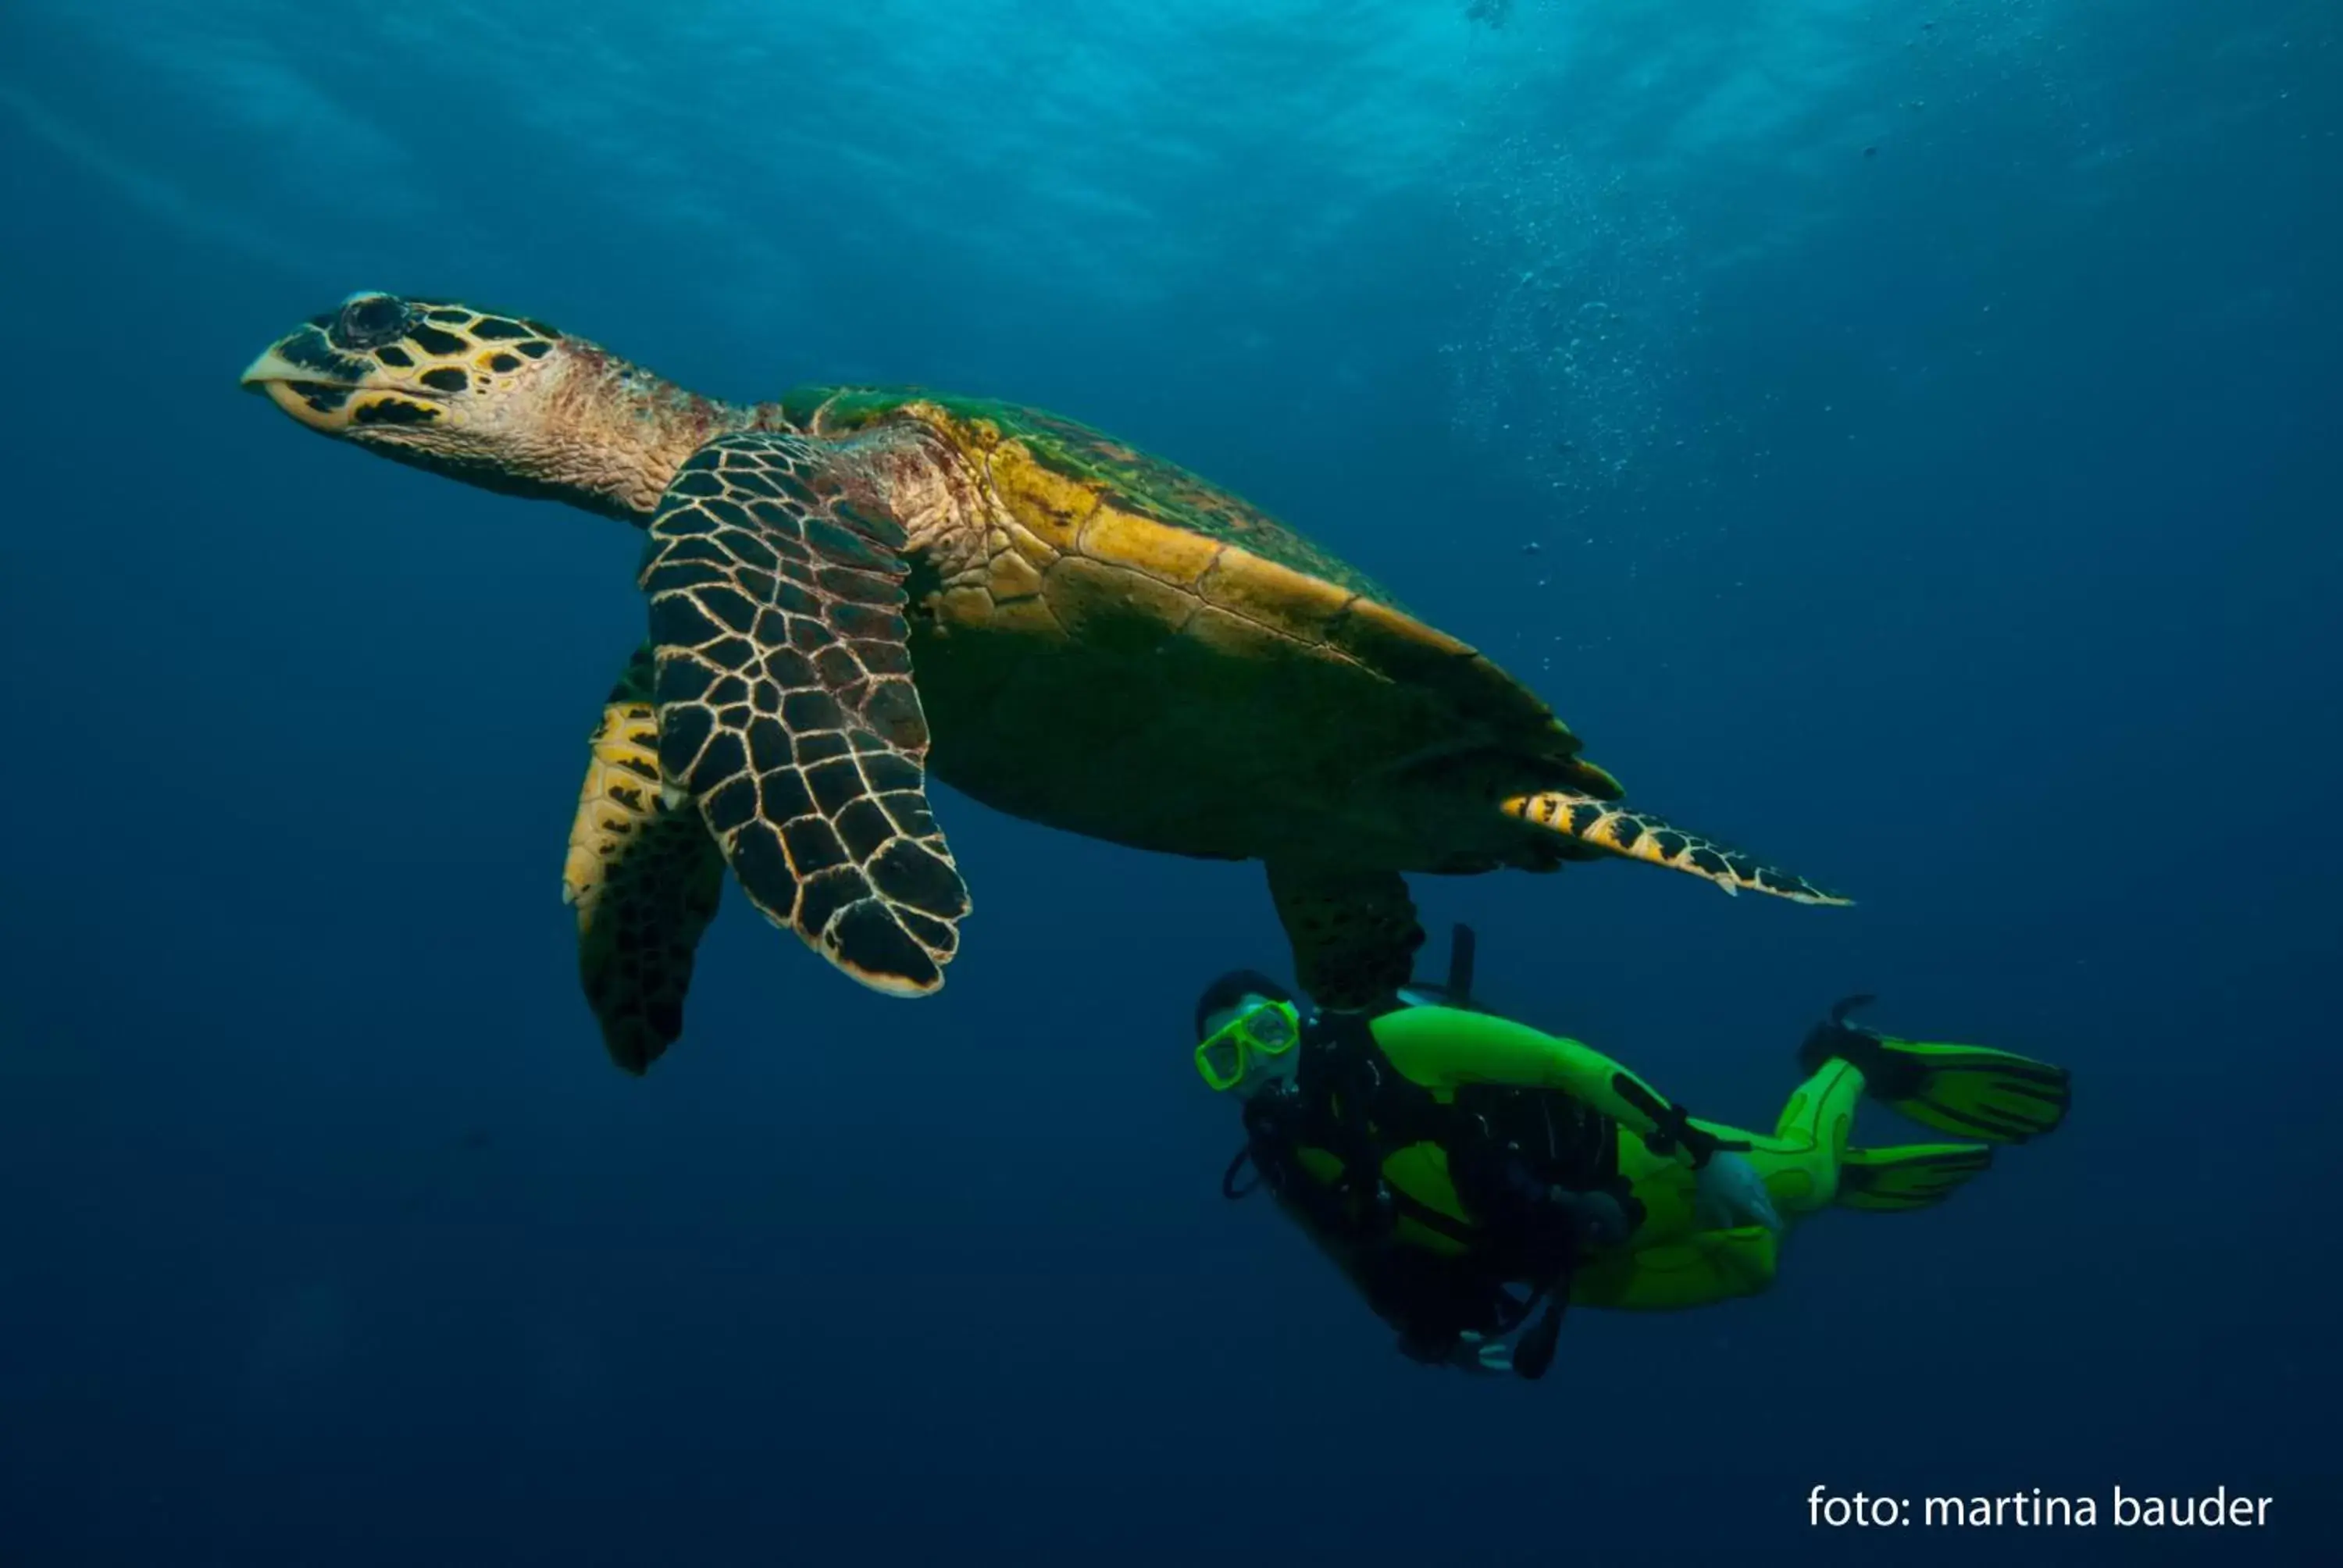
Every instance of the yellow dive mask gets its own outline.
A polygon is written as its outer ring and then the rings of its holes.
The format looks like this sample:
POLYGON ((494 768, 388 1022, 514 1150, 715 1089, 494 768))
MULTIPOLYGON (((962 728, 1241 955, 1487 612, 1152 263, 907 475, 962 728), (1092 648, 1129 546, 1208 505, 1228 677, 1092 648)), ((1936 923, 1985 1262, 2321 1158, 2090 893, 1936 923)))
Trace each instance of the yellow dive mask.
POLYGON ((1292 1003, 1271 1000, 1255 1005, 1203 1040, 1195 1049, 1194 1060, 1201 1078, 1215 1091, 1226 1091, 1242 1081, 1253 1058, 1280 1057, 1294 1050, 1301 1037, 1299 1012, 1292 1003))

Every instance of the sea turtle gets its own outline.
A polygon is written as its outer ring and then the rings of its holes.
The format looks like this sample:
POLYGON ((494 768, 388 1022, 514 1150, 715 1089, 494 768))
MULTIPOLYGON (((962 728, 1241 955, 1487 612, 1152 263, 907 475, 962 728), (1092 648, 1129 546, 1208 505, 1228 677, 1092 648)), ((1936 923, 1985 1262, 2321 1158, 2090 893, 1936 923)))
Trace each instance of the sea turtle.
POLYGON ((1845 902, 1809 882, 1617 804, 1622 789, 1536 696, 1473 648, 1413 618, 1379 585, 1240 498, 1097 431, 1028 407, 912 390, 819 387, 749 407, 703 398, 535 318, 367 291, 277 340, 241 377, 301 425, 394 459, 505 493, 561 500, 645 528, 649 635, 611 692, 594 738, 564 880, 579 921, 582 978, 614 1060, 639 1073, 679 1035, 695 944, 714 912, 726 863, 759 911, 874 989, 913 995, 938 988, 970 901, 925 792, 926 770, 1011 815, 1129 846, 1203 858, 1262 860, 1302 986, 1327 1005, 1364 1005, 1406 981, 1421 936, 1402 873, 1470 873, 1620 855, 1807 903, 1845 902))

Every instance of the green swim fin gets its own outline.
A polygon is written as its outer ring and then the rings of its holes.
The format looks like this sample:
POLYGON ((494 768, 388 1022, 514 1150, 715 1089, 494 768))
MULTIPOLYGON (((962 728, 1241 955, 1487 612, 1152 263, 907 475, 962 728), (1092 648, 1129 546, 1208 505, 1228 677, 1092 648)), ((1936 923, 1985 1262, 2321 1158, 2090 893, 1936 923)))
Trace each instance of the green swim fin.
POLYGON ((1930 1207, 1992 1165, 1993 1149, 1984 1144, 1928 1144, 1848 1150, 1842 1161, 1836 1201, 1843 1206, 1868 1211, 1904 1211, 1930 1207))
POLYGON ((1881 1035, 1845 1022, 1847 1013, 1873 999, 1856 995, 1835 1004, 1827 1021, 1815 1027, 1801 1049, 1800 1060, 1810 1074, 1832 1058, 1844 1059, 1864 1074, 1866 1092, 1913 1121, 1947 1134, 1996 1143, 2016 1143, 2053 1131, 2062 1123, 2072 1100, 2069 1070, 2005 1051, 1961 1044, 1918 1042, 1881 1035))

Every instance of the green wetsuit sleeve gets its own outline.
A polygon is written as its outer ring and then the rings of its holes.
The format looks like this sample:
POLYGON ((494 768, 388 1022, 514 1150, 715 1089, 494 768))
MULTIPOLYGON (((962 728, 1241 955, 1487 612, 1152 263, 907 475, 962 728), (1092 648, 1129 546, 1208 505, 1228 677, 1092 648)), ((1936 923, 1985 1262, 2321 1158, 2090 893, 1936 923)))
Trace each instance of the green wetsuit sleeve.
MULTIPOLYGON (((1643 1136, 1662 1131, 1657 1114, 1674 1111, 1673 1104, 1628 1070, 1576 1040, 1551 1035, 1508 1020, 1457 1009, 1415 1006, 1383 1015, 1372 1024, 1377 1043, 1401 1073, 1437 1093, 1476 1082, 1550 1089, 1564 1092, 1643 1136)), ((1679 1146, 1674 1158, 1687 1165, 1694 1163, 1693 1151, 1679 1146)))

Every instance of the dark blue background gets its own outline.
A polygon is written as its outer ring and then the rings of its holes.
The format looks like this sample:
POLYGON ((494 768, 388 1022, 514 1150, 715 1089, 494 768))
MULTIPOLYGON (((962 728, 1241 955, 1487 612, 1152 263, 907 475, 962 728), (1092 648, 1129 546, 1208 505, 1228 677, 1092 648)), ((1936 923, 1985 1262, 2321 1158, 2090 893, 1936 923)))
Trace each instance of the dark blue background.
POLYGON ((1497 31, 1443 4, 950 8, 408 6, 363 17, 252 0, 194 9, 120 0, 0 13, 0 272, 8 310, 0 606, 8 840, 0 916, 0 1564, 718 1563, 1017 1552, 1037 1561, 1613 1561, 1725 1552, 1853 1561, 2315 1561, 2337 1487, 2332 993, 2338 941, 2338 99, 2343 39, 2320 5, 1931 7, 1515 7, 1497 31), (863 993, 732 903, 706 944, 685 1045, 641 1083, 608 1068, 578 998, 558 869, 595 705, 641 626, 623 527, 469 491, 309 438, 233 385, 237 367, 291 322, 365 286, 444 292, 548 317, 714 395, 755 398, 799 380, 914 379, 1057 407, 1203 471, 1292 519, 1534 680, 1643 802, 1859 894, 1854 911, 1799 910, 1619 865, 1417 886, 1430 922, 1476 921, 1488 1000, 1618 1054, 1705 1114, 1770 1119, 1805 1023, 1843 990, 1879 990, 1882 1025, 2047 1055, 2077 1070, 2075 1118, 1936 1213, 1815 1222, 1768 1297, 1684 1317, 1575 1317, 1557 1373, 1534 1388, 1422 1372, 1264 1206, 1224 1206, 1213 1181, 1239 1135, 1187 1065, 1188 1001, 1212 971, 1284 960, 1258 870, 1141 857, 938 801, 979 905, 947 990, 913 1005, 863 993), (1814 1533, 1804 1522, 1811 1486, 1852 1493, 2241 1490, 2278 1499, 2260 1535, 1814 1533))

